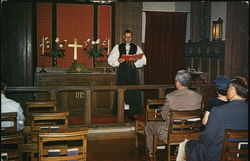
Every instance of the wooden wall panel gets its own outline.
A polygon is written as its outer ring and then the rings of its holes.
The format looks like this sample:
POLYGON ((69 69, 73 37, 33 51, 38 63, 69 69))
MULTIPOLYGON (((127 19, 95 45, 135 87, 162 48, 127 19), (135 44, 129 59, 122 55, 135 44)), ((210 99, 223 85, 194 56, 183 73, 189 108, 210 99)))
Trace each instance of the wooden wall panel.
POLYGON ((225 55, 225 64, 224 66, 225 74, 230 77, 237 75, 239 75, 244 76, 248 78, 249 76, 249 6, 246 2, 240 1, 235 2, 231 1, 227 1, 226 29, 227 27, 226 34, 225 55))
MULTIPOLYGON (((5 1, 1 3, 1 19, 1 66, 1 80, 5 80, 8 86, 33 86, 33 80, 34 82, 33 75, 34 72, 33 67, 33 60, 34 56, 32 43, 33 39, 34 28, 33 23, 34 23, 32 15, 33 15, 33 4, 28 2, 11 2, 5 1)), ((25 94, 27 95, 19 94, 12 94, 7 96, 19 102, 23 105, 24 100, 32 98, 32 94, 25 94)))
POLYGON ((214 83, 214 81, 217 75, 217 59, 211 58, 211 69, 209 74, 210 76, 210 80, 208 80, 212 83, 214 83))
POLYGON ((119 44, 119 43, 123 42, 122 35, 124 31, 124 30, 128 28, 133 30, 133 42, 140 46, 142 46, 142 2, 116 2, 115 5, 115 44, 119 44))

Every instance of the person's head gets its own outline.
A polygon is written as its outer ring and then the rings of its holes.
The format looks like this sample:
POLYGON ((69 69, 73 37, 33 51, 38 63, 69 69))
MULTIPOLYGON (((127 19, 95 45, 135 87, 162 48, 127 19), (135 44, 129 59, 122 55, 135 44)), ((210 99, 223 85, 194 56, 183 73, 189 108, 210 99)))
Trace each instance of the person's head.
POLYGON ((126 29, 123 34, 123 38, 126 44, 127 43, 131 43, 132 41, 132 36, 133 34, 131 30, 130 29, 126 29))
POLYGON ((230 80, 228 77, 221 75, 219 75, 215 80, 216 88, 216 92, 221 95, 226 96, 227 94, 228 85, 230 80))
POLYGON ((231 100, 240 99, 246 100, 248 97, 248 84, 247 80, 244 77, 236 76, 234 77, 230 80, 228 89, 227 94, 228 99, 231 101, 231 100))
POLYGON ((6 85, 4 81, 1 81, 1 93, 4 93, 4 90, 6 90, 6 85))
POLYGON ((176 75, 175 78, 175 84, 177 89, 182 88, 188 88, 190 86, 191 82, 191 75, 188 71, 184 70, 178 70, 176 75))

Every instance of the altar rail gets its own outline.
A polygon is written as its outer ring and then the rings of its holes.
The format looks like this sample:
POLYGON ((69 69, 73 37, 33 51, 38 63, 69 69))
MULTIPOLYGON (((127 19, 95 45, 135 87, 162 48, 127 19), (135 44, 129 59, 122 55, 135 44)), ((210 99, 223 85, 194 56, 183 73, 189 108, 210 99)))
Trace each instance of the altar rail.
MULTIPOLYGON (((160 98, 164 98, 165 96, 165 91, 168 89, 174 89, 176 85, 172 84, 164 84, 160 85, 122 85, 116 86, 118 85, 108 86, 64 86, 42 87, 32 87, 28 86, 22 87, 7 87, 7 92, 20 92, 24 93, 29 92, 35 93, 40 92, 46 92, 49 94, 50 100, 56 100, 56 96, 58 92, 67 91, 84 91, 86 99, 85 103, 84 114, 84 123, 88 125, 89 124, 91 123, 91 107, 92 101, 91 103, 92 92, 95 91, 117 91, 118 93, 118 122, 120 123, 124 122, 124 92, 127 90, 133 89, 146 90, 158 89, 158 97, 160 98)), ((212 84, 194 84, 190 87, 195 89, 205 87, 214 87, 214 85, 212 84)))

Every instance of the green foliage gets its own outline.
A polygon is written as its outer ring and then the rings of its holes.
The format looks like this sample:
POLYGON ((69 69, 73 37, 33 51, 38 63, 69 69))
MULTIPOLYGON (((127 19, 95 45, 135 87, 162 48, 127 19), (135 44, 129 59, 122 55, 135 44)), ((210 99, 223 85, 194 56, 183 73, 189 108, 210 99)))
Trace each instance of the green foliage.
POLYGON ((54 47, 50 49, 50 52, 44 52, 44 55, 47 56, 52 57, 56 57, 60 58, 64 57, 64 55, 65 49, 59 49, 56 47, 54 47))
POLYGON ((105 50, 107 50, 107 48, 100 48, 94 47, 88 50, 85 49, 87 54, 89 54, 89 59, 91 57, 95 58, 102 57, 104 56, 102 52, 105 50))

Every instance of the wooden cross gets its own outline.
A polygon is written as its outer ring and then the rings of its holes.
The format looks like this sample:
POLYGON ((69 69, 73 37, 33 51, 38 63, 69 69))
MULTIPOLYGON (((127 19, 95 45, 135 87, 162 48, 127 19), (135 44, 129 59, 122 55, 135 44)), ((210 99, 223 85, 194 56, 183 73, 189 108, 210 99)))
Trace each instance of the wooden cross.
POLYGON ((68 44, 68 47, 74 47, 74 60, 77 60, 77 48, 79 47, 83 47, 83 45, 81 45, 77 44, 77 39, 74 39, 74 44, 68 44))

